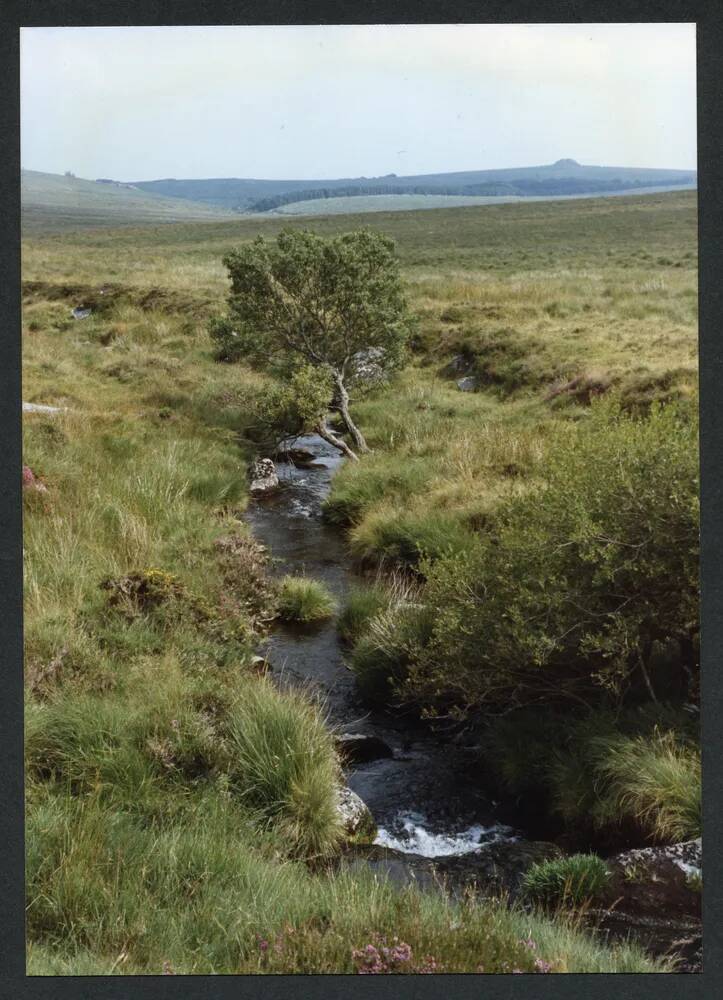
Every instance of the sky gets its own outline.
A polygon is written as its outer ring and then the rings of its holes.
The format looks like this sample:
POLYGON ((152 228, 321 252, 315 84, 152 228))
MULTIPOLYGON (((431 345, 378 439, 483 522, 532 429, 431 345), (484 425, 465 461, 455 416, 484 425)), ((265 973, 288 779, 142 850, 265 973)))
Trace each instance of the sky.
POLYGON ((567 156, 584 164, 696 169, 695 28, 694 24, 621 24, 266 26, 68 28, 24 28, 21 33, 21 139, 23 168, 129 181, 163 178, 238 177, 301 179, 415 174, 546 164, 567 156))

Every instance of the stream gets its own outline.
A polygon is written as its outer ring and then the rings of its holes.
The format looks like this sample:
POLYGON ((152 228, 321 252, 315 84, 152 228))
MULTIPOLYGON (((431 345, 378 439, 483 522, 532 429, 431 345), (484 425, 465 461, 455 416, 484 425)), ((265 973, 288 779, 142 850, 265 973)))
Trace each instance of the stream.
MULTIPOLYGON (((475 765, 470 751, 437 740, 415 721, 367 710, 356 697, 354 676, 344 663, 344 651, 333 619, 313 629, 277 627, 263 650, 276 680, 302 686, 323 703, 333 726, 340 732, 378 737, 393 750, 393 756, 349 766, 346 775, 348 786, 368 804, 378 827, 377 845, 427 858, 462 855, 479 850, 481 846, 503 840, 516 841, 517 833, 500 821, 495 804, 469 779, 475 765)), ((267 547, 274 560, 275 574, 303 574, 324 583, 341 608, 351 584, 360 580, 350 568, 350 558, 342 535, 322 519, 322 503, 329 494, 332 476, 344 460, 333 447, 313 434, 296 439, 295 446, 314 453, 314 462, 303 468, 282 461, 276 464, 280 487, 274 494, 251 503, 245 517, 257 539, 267 547)))
MULTIPOLYGON (((337 634, 334 618, 312 629, 277 626, 262 649, 276 683, 300 687, 321 704, 336 733, 376 737, 392 749, 389 756, 345 766, 345 782, 370 808, 378 831, 373 845, 351 847, 343 863, 372 869, 399 884, 440 885, 440 877, 449 891, 456 892, 473 885, 495 892, 496 887, 515 894, 523 873, 531 863, 560 853, 554 844, 532 840, 509 824, 515 821, 503 804, 493 801, 474 778, 479 770, 478 751, 441 738, 413 718, 369 710, 357 697, 354 676, 345 664, 345 650, 337 634)), ((344 538, 322 517, 322 505, 330 491, 332 477, 344 460, 336 450, 316 434, 297 438, 293 446, 314 454, 314 459, 302 467, 289 462, 276 462, 280 488, 266 497, 251 502, 244 516, 257 539, 269 549, 275 575, 302 574, 324 583, 342 609, 350 587, 363 579, 355 574, 344 538)), ((634 937, 655 955, 679 950, 680 945, 697 956, 700 919, 670 910, 666 900, 652 917, 628 917, 618 910, 593 921, 612 938, 634 937)), ((698 971, 698 957, 683 971, 698 971)))

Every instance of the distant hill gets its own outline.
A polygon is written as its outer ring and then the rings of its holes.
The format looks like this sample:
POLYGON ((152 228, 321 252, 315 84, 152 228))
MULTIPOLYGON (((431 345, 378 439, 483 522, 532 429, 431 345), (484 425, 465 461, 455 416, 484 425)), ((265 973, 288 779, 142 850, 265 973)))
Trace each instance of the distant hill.
POLYGON ((74 225, 114 225, 161 222, 221 220, 230 214, 218 205, 196 204, 186 199, 167 197, 108 180, 95 181, 37 171, 21 170, 21 193, 22 221, 25 228, 74 225))
POLYGON ((409 194, 464 197, 517 197, 598 194, 632 191, 642 188, 691 187, 697 183, 696 171, 643 168, 584 166, 571 159, 560 159, 551 165, 405 176, 392 174, 371 178, 364 177, 335 179, 275 180, 228 178, 188 180, 170 179, 131 182, 134 188, 161 196, 188 200, 240 212, 264 212, 278 209, 284 205, 327 198, 409 194))
POLYGON ((367 195, 330 197, 286 203, 263 214, 269 218, 339 215, 378 212, 391 212, 498 205, 526 202, 566 201, 572 199, 589 199, 621 196, 662 194, 682 190, 692 190, 688 185, 662 185, 650 187, 601 192, 593 192, 581 194, 517 196, 502 195, 496 196, 465 196, 426 194, 367 195))

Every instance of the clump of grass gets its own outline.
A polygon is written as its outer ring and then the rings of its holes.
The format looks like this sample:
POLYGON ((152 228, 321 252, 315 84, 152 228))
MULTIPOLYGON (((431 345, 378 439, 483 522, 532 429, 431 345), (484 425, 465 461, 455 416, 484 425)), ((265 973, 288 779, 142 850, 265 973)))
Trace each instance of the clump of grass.
POLYGON ((337 807, 338 764, 332 735, 318 710, 297 693, 280 691, 263 678, 246 690, 231 710, 227 727, 232 762, 231 781, 247 801, 270 819, 280 822, 286 834, 302 853, 309 855, 329 854, 338 844, 341 836, 341 823, 337 807))
POLYGON ((600 896, 604 891, 610 877, 609 870, 601 858, 593 854, 576 854, 560 859, 551 859, 533 864, 523 877, 521 888, 524 896, 529 900, 546 904, 569 903, 577 905, 600 896))
POLYGON ((434 559, 463 551, 469 543, 469 530, 463 525, 461 517, 440 510, 402 511, 393 504, 385 503, 377 507, 352 529, 349 536, 352 553, 363 562, 384 562, 415 567, 425 558, 434 559))
POLYGON ((401 463, 393 456, 381 453, 372 455, 362 463, 347 466, 335 484, 331 496, 324 502, 324 515, 331 523, 347 526, 357 523, 370 507, 381 500, 392 497, 402 501, 414 496, 432 478, 433 472, 428 462, 417 459, 401 463))
POLYGON ((597 771, 607 784, 606 795, 619 815, 631 814, 658 841, 680 841, 700 836, 702 823, 701 778, 701 764, 699 748, 683 743, 674 732, 656 732, 651 738, 639 737, 609 741, 598 748, 603 755, 597 771))
POLYGON ((572 829, 603 834, 615 840, 624 826, 662 842, 675 842, 701 835, 701 790, 700 753, 695 744, 695 723, 678 709, 663 705, 652 705, 616 713, 599 709, 574 719, 561 712, 523 710, 492 722, 481 738, 489 774, 507 794, 534 796, 540 807, 572 829))
POLYGON ((369 620, 366 629, 355 644, 349 658, 349 664, 355 675, 358 691, 363 700, 369 704, 392 707, 404 701, 403 687, 412 653, 419 644, 423 644, 429 629, 429 615, 421 605, 402 603, 382 611, 369 620))
POLYGON ((370 620, 389 606, 390 596, 388 589, 379 583, 352 586, 337 622, 337 629, 342 640, 349 643, 353 643, 357 641, 365 630, 370 620))
POLYGON ((319 622, 331 617, 335 610, 335 602, 325 585, 318 581, 301 577, 286 576, 280 581, 277 607, 279 618, 290 623, 309 624, 319 622))

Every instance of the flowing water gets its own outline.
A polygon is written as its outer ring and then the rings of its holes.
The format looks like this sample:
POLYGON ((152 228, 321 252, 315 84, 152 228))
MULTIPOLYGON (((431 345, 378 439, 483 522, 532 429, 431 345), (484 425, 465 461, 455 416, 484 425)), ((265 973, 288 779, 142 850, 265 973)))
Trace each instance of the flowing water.
MULTIPOLYGON (((340 732, 373 735, 387 743, 394 755, 348 768, 347 783, 368 804, 379 829, 377 844, 426 858, 468 854, 489 843, 517 839, 514 830, 500 822, 496 806, 474 782, 474 759, 469 750, 439 741, 413 720, 368 711, 357 699, 353 675, 346 667, 334 620, 313 629, 277 628, 270 638, 264 651, 277 681, 302 686, 324 702, 331 721, 340 732)), ((340 607, 355 578, 343 537, 322 519, 322 503, 330 491, 331 479, 343 460, 333 448, 316 435, 299 438, 295 445, 313 453, 316 459, 303 469, 287 462, 276 464, 281 486, 275 494, 251 503, 245 517, 257 538, 270 550, 276 573, 303 574, 325 583, 340 607)))
MULTIPOLYGON (((337 732, 378 737, 393 751, 390 756, 346 768, 346 783, 368 804, 378 828, 375 845, 353 848, 348 859, 352 867, 366 866, 402 884, 413 880, 421 886, 437 886, 440 875, 450 891, 464 890, 466 885, 492 885, 502 872, 506 888, 514 892, 522 872, 534 861, 548 856, 551 845, 528 840, 502 821, 502 808, 487 796, 476 780, 477 764, 474 751, 442 740, 412 718, 370 711, 357 698, 353 676, 344 663, 344 649, 339 640, 334 619, 312 629, 278 627, 268 639, 264 651, 277 683, 301 687, 322 702, 337 732)), ((322 518, 322 505, 342 460, 337 452, 318 436, 310 435, 297 439, 295 445, 313 454, 313 460, 303 468, 286 462, 276 464, 281 487, 271 495, 251 503, 245 516, 256 537, 269 549, 276 574, 303 574, 325 583, 341 608, 348 590, 356 579, 343 537, 322 518)), ((678 949, 680 935, 688 936, 687 948, 699 948, 699 924, 676 920, 628 917, 618 912, 605 914, 598 927, 613 938, 635 937, 655 955, 678 949)), ((687 971, 697 971, 699 960, 695 957, 687 971)))
MULTIPOLYGON (((529 840, 504 822, 503 808, 488 797, 475 779, 478 767, 474 751, 442 740, 411 718, 368 710, 357 698, 353 675, 346 666, 334 619, 312 629, 278 627, 269 638, 264 651, 277 683, 299 686, 323 703, 331 722, 339 732, 379 737, 392 751, 392 755, 346 768, 346 782, 369 806, 378 828, 375 846, 354 849, 350 863, 354 866, 367 866, 401 883, 413 880, 422 887, 436 885, 440 872, 451 890, 470 884, 488 884, 506 869, 506 887, 514 890, 522 871, 533 861, 547 856, 550 845, 529 840)), ((314 460, 306 467, 277 462, 280 488, 273 494, 250 504, 245 517, 257 538, 270 550, 276 574, 302 574, 323 582, 342 608, 349 588, 357 581, 343 536, 324 521, 321 507, 330 490, 332 477, 343 460, 322 438, 310 435, 299 438, 294 444, 314 454, 314 460)), ((646 919, 626 918, 617 927, 613 913, 601 925, 611 937, 635 937, 654 954, 662 954, 675 945, 680 934, 689 935, 696 948, 696 930, 684 921, 659 919, 652 928, 646 919)))

